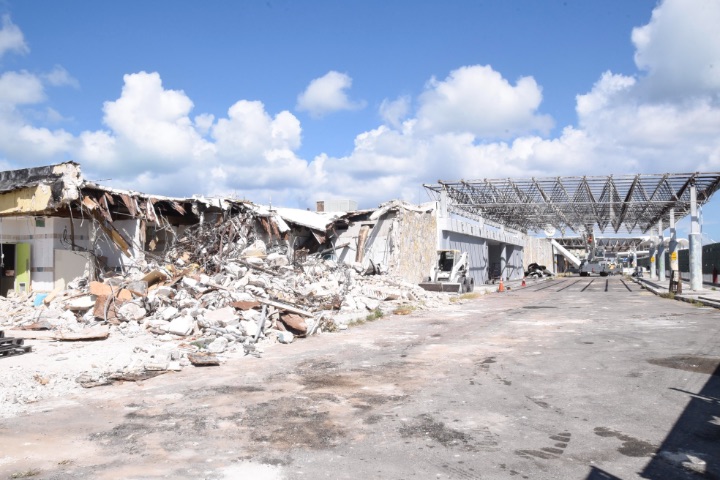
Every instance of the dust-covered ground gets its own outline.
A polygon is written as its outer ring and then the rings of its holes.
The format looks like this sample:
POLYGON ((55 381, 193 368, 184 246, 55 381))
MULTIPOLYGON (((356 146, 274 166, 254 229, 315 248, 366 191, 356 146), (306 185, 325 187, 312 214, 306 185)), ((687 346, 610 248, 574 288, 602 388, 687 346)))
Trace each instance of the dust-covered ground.
MULTIPOLYGON (((715 478, 720 474, 720 314, 716 310, 658 298, 619 278, 593 279, 570 278, 553 280, 448 306, 441 311, 387 316, 348 329, 265 350, 262 358, 236 355, 220 366, 171 372, 151 379, 69 391, 31 403, 32 409, 0 420, 0 478, 74 479, 79 478, 295 479, 528 478, 552 479, 715 478)), ((39 376, 62 375, 62 358, 77 354, 92 362, 92 355, 80 348, 45 346, 61 350, 37 366, 39 376)), ((0 360, 2 375, 12 372, 15 357, 0 360)))

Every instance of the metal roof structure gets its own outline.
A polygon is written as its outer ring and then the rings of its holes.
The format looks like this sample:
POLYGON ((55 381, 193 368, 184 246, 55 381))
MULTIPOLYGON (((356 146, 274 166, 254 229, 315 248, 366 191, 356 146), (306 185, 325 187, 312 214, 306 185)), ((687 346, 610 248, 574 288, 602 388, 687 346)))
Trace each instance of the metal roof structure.
POLYGON ((674 210, 676 221, 690 213, 690 185, 695 184, 697 193, 697 205, 703 205, 720 187, 720 173, 680 173, 590 176, 548 177, 542 178, 441 181, 433 185, 424 185, 428 192, 438 201, 444 192, 447 196, 447 207, 454 213, 472 218, 480 217, 523 231, 541 231, 551 226, 564 232, 568 229, 581 233, 588 227, 597 225, 603 234, 609 227, 616 233, 623 228, 629 233, 639 232, 646 233, 662 220, 664 225, 669 224, 670 210, 674 210))

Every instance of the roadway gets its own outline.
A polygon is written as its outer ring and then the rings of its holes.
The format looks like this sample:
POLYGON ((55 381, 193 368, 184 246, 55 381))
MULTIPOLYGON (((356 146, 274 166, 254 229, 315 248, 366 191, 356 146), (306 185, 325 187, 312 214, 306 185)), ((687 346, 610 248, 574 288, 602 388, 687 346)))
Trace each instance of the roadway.
POLYGON ((691 470, 715 479, 720 475, 720 311, 658 297, 619 277, 570 277, 544 281, 462 302, 440 311, 388 316, 350 329, 268 349, 261 359, 249 357, 204 370, 189 369, 143 382, 95 388, 78 397, 40 405, 37 412, 0 422, 0 478, 35 469, 39 478, 310 479, 578 479, 693 478, 691 470))

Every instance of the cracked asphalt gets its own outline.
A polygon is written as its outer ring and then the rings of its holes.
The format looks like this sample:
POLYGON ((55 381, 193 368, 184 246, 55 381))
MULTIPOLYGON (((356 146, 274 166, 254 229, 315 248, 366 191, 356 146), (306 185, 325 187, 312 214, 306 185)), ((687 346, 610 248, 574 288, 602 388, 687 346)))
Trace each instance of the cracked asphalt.
POLYGON ((261 359, 250 357, 203 369, 188 369, 142 382, 93 388, 76 397, 40 402, 34 413, 0 420, 0 478, 74 479, 78 478, 197 479, 507 479, 720 478, 720 311, 657 297, 622 278, 570 278, 546 281, 470 300, 442 311, 387 316, 338 333, 327 334, 268 349, 261 359))

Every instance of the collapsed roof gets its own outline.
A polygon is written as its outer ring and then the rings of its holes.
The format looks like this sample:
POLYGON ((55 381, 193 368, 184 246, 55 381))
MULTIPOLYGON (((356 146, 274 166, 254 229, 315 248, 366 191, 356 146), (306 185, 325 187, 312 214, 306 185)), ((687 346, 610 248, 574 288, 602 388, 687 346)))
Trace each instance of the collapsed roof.
POLYGON ((616 234, 623 227, 628 233, 639 232, 645 233, 656 226, 660 220, 667 226, 672 209, 677 220, 690 213, 690 187, 694 184, 697 189, 697 203, 702 206, 720 187, 720 173, 666 173, 607 176, 581 176, 510 179, 489 179, 465 181, 441 181, 433 185, 424 185, 428 192, 438 201, 446 193, 449 209, 454 213, 471 217, 480 217, 525 231, 541 231, 551 226, 563 232, 567 229, 582 233, 587 227, 597 225, 603 234, 609 226, 616 234))

